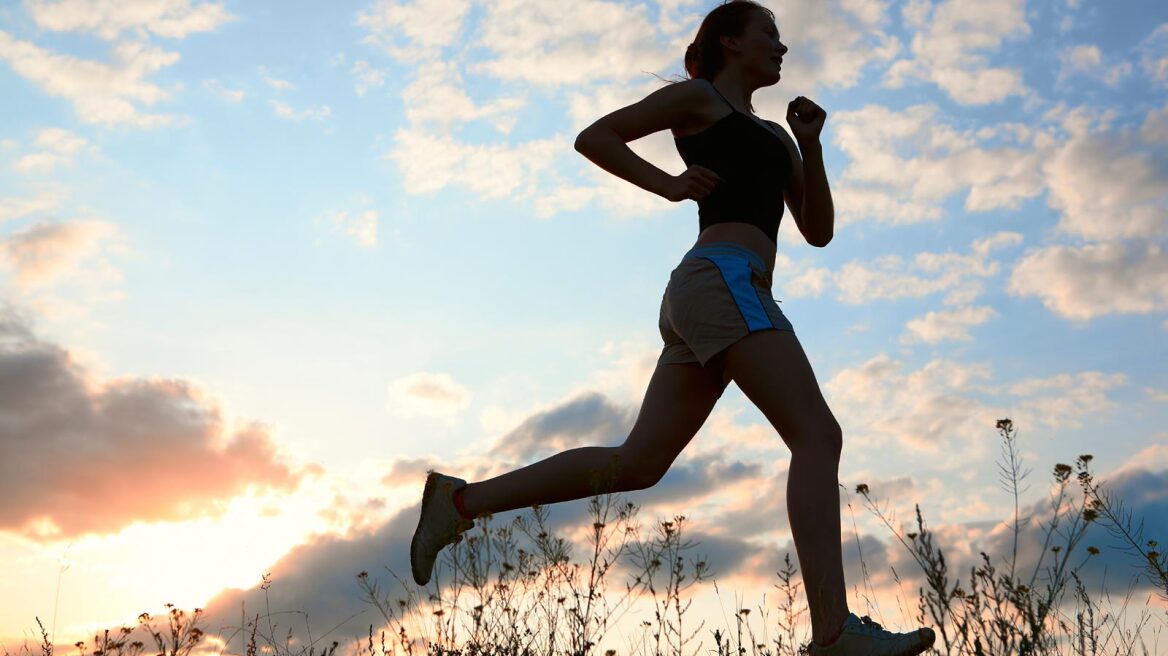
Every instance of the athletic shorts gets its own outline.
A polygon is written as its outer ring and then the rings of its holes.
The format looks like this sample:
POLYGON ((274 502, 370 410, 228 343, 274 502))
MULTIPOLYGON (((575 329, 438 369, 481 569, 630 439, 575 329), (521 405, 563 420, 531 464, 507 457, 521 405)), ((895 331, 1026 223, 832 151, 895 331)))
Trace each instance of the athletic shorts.
POLYGON ((665 344, 657 364, 696 363, 705 366, 712 357, 750 333, 766 330, 784 330, 794 332, 793 326, 779 308, 771 293, 773 271, 750 249, 732 242, 714 242, 691 248, 672 272, 662 299, 658 328, 665 344))

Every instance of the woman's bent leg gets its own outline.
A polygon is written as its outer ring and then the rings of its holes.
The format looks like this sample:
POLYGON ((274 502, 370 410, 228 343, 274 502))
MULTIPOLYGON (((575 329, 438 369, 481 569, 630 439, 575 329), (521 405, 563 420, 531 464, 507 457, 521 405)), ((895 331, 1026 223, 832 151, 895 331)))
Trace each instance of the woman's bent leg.
POLYGON ((842 441, 841 429, 825 402, 810 365, 794 332, 768 330, 750 334, 727 349, 727 372, 747 397, 763 412, 792 452, 787 489, 787 504, 792 533, 802 571, 811 616, 813 641, 822 645, 838 636, 848 612, 842 561, 838 479, 838 467, 842 441))
POLYGON ((472 517, 493 513, 590 497, 600 493, 644 489, 655 484, 704 423, 728 382, 723 376, 721 360, 717 359, 703 367, 697 364, 659 364, 650 380, 643 403, 633 428, 625 442, 619 446, 609 447, 592 446, 570 449, 533 464, 463 488, 462 503, 472 517))

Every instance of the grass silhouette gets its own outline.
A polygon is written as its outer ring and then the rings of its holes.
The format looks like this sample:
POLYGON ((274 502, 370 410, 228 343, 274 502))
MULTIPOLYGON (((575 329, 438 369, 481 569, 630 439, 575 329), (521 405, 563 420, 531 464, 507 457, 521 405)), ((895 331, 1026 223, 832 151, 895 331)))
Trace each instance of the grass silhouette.
MULTIPOLYGON (((405 598, 387 596, 378 580, 363 571, 356 578, 365 602, 376 609, 385 623, 376 636, 372 623, 366 637, 354 637, 350 652, 356 656, 439 655, 443 656, 593 654, 603 637, 620 629, 629 644, 627 653, 659 655, 715 652, 700 644, 687 650, 704 625, 691 629, 683 620, 693 601, 683 602, 684 593, 709 577, 709 564, 701 559, 687 563, 681 554, 694 546, 683 539, 685 516, 658 522, 649 541, 638 540, 637 507, 605 491, 594 476, 595 495, 590 500, 589 559, 572 563, 567 540, 548 531, 546 508, 533 505, 530 517, 518 516, 508 525, 491 528, 489 515, 482 517, 478 529, 443 550, 425 599, 417 597, 418 587, 387 570, 401 585, 405 598), (635 573, 612 604, 605 576, 622 561, 635 573), (620 624, 636 599, 653 602, 653 621, 620 624), (517 532, 529 537, 532 551, 518 547, 517 532), (452 571, 450 581, 442 584, 443 569, 452 571)), ((1116 496, 1094 479, 1090 455, 1079 455, 1073 467, 1059 462, 1052 470, 1054 490, 1048 519, 1037 521, 1046 533, 1038 559, 1029 572, 1019 571, 1019 535, 1032 519, 1020 516, 1020 488, 1030 473, 1023 469, 1012 421, 1004 418, 995 424, 1002 437, 1000 480, 1014 502, 1012 551, 996 559, 981 551, 981 564, 971 567, 966 584, 951 576, 943 550, 916 505, 914 531, 901 532, 892 514, 864 483, 855 488, 865 507, 887 527, 925 575, 911 626, 932 625, 939 639, 927 653, 950 656, 1151 654, 1140 632, 1152 617, 1145 604, 1134 629, 1126 624, 1130 590, 1117 612, 1105 590, 1106 607, 1088 594, 1078 572, 1100 549, 1082 544, 1089 524, 1103 524, 1163 600, 1168 601, 1168 561, 1116 496), (1066 594, 1072 594, 1074 615, 1064 613, 1066 594), (1071 499, 1076 482, 1080 495, 1071 499)), ((198 625, 202 608, 189 615, 169 604, 167 629, 156 629, 146 612, 137 619, 160 656, 225 654, 237 635, 248 640, 241 647, 246 656, 333 656, 340 642, 313 637, 310 626, 306 643, 294 638, 290 628, 281 645, 270 607, 212 646, 198 625)), ((785 656, 805 653, 810 633, 798 573, 788 553, 779 572, 777 609, 761 604, 761 639, 753 628, 748 607, 736 611, 733 641, 724 629, 712 630, 717 656, 785 656)), ((111 641, 110 630, 94 637, 91 656, 141 656, 148 651, 144 640, 128 641, 134 630, 123 626, 111 641)), ((872 613, 871 584, 856 530, 865 591, 859 593, 872 613)), ((42 656, 53 656, 54 647, 39 618, 42 656)), ((86 642, 77 642, 78 656, 86 656, 86 642)), ((271 582, 265 574, 262 588, 266 594, 271 582)), ((33 655, 26 643, 18 653, 33 655)), ((893 567, 893 580, 903 583, 893 567)))

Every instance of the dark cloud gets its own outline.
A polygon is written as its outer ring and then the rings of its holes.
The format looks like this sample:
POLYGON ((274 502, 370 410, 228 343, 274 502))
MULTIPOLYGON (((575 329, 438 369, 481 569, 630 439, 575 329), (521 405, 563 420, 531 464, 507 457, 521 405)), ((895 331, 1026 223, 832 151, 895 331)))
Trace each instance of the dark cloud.
MULTIPOLYGON (((934 545, 943 550, 951 584, 958 580, 968 592, 971 570, 985 565, 979 553, 985 552, 999 575, 1009 572, 1014 550, 1013 516, 1004 517, 997 521, 944 524, 941 518, 924 516, 925 524, 934 534, 934 545)), ((1078 568, 1078 574, 1089 591, 1126 588, 1139 573, 1141 562, 1122 541, 1117 539, 1100 520, 1090 524, 1067 564, 1066 570, 1078 568), (1093 546, 1101 550, 1098 555, 1088 557, 1087 546, 1093 546)), ((1019 513, 1024 522, 1019 531, 1015 571, 1021 581, 1028 584, 1033 577, 1036 585, 1045 585, 1057 560, 1066 556, 1067 536, 1074 517, 1063 516, 1048 545, 1046 541, 1053 515, 1053 492, 1050 497, 1022 507, 1019 513), (1057 555, 1049 550, 1056 545, 1063 550, 1057 555)), ((1105 481, 1096 480, 1122 503, 1125 512, 1130 512, 1132 529, 1142 526, 1144 539, 1157 539, 1162 545, 1168 541, 1168 470, 1154 472, 1144 469, 1128 469, 1105 481)), ((903 579, 913 581, 915 585, 925 585, 924 574, 905 549, 888 536, 888 542, 893 548, 892 565, 903 579)), ((1082 493, 1072 475, 1062 507, 1062 513, 1082 505, 1082 493)), ((1141 577, 1135 587, 1139 592, 1153 590, 1148 580, 1141 577)), ((906 518, 905 532, 917 531, 915 520, 906 518)), ((1068 582, 1068 600, 1073 590, 1073 583, 1068 582)))
MULTIPOLYGON (((757 479, 765 474, 760 463, 746 463, 739 461, 726 461, 721 455, 714 453, 687 458, 683 453, 655 486, 644 490, 637 491, 637 498, 641 503, 652 504, 659 502, 675 503, 704 496, 741 481, 757 479)), ((755 526, 767 519, 756 517, 754 521, 755 526)), ((726 525, 720 519, 719 524, 726 525)))
POLYGON ((615 446, 623 443, 634 425, 637 414, 636 408, 615 404, 602 394, 589 391, 550 410, 533 415, 503 437, 492 451, 492 457, 521 462, 529 462, 566 449, 584 446, 615 446))
POLYGON ((114 533, 132 522, 178 520, 221 512, 226 502, 253 486, 291 491, 312 468, 296 471, 279 461, 276 447, 264 427, 253 425, 228 435, 217 407, 188 383, 174 379, 125 379, 95 382, 61 347, 38 340, 26 321, 11 307, 0 308, 0 530, 23 532, 31 537, 58 538, 88 533, 114 533))
MULTIPOLYGON (((446 595, 451 581, 450 550, 442 552, 434 580, 426 590, 416 588, 409 577, 408 545, 417 521, 419 506, 415 503, 375 530, 345 538, 323 538, 293 550, 272 568, 271 609, 303 611, 317 628, 341 627, 329 638, 344 641, 365 635, 371 623, 377 631, 382 624, 379 613, 362 599, 355 575, 364 569, 379 580, 383 594, 391 600, 425 597, 439 584, 446 595), (385 567, 406 582, 403 588, 385 567)), ((771 544, 757 538, 778 527, 778 516, 785 517, 785 473, 769 477, 758 489, 755 526, 749 525, 750 512, 700 520, 692 515, 682 522, 681 541, 690 547, 681 553, 691 576, 693 561, 707 561, 707 576, 723 582, 720 594, 727 594, 725 581, 733 577, 766 588, 777 585, 786 554, 802 572, 794 542, 771 544), (716 526, 714 532, 697 526, 716 526)), ((629 538, 624 555, 607 575, 608 584, 619 590, 639 572, 635 552, 662 538, 662 521, 675 519, 655 513, 658 502, 675 507, 686 499, 700 497, 733 481, 759 478, 761 465, 723 462, 713 455, 678 462, 656 487, 611 497, 618 507, 628 501, 640 508, 631 523, 640 530, 629 538)), ((843 529, 842 552, 846 583, 853 609, 863 614, 879 612, 896 623, 897 608, 868 609, 865 599, 871 593, 878 596, 897 585, 892 569, 896 570, 907 605, 915 610, 917 588, 924 583, 922 574, 905 549, 890 535, 859 534, 843 529)), ((1011 545, 1002 535, 984 536, 972 551, 963 548, 972 535, 986 535, 999 521, 947 525, 926 516, 946 554, 951 580, 965 580, 979 548, 997 556, 1008 553, 1011 545)), ((1146 524, 1147 535, 1163 535, 1168 472, 1143 472, 1124 473, 1108 483, 1138 516, 1158 518, 1146 524)), ((592 521, 587 499, 545 506, 548 530, 555 536, 584 536, 582 528, 592 521)), ((264 593, 257 587, 250 590, 224 592, 209 605, 212 628, 238 625, 241 601, 250 609, 264 608, 264 593)), ((1027 529, 1022 536, 1019 571, 1029 572, 1041 541, 1038 532, 1027 529)), ((874 489, 894 492, 896 498, 909 495, 915 487, 910 477, 870 482, 874 489)), ((593 546, 582 537, 568 543, 571 563, 587 563, 593 546)), ((396 464, 394 470, 417 478, 419 497, 426 463, 411 461, 396 464)), ((532 518, 530 509, 500 513, 491 519, 493 529, 512 525, 516 517, 532 518)), ((518 548, 534 550, 529 538, 516 528, 512 532, 518 548)), ((619 543, 616 521, 611 514, 607 520, 614 550, 619 543)), ((660 570, 654 578, 659 590, 665 583, 665 572, 660 570)), ((1041 514, 1045 504, 1040 502, 1027 509, 1041 514)), ((773 600, 778 591, 771 589, 767 599, 773 600)), ((1113 560, 1110 565, 1114 573, 1120 560, 1113 560)), ((801 588, 797 603, 805 603, 801 588)), ((473 534, 481 535, 481 521, 473 534)), ((580 430, 596 431, 578 423, 580 430)), ((794 581, 802 586, 801 572, 794 581)), ((556 416, 555 408, 545 415, 556 416)))

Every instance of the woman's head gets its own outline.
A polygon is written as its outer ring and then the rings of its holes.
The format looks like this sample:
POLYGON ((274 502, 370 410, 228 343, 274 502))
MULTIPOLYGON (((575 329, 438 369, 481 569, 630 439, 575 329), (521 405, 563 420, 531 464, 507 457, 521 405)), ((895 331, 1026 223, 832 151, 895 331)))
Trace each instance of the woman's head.
POLYGON ((745 44, 746 54, 769 61, 773 50, 785 52, 787 47, 778 44, 778 35, 775 29, 773 12, 752 0, 732 0, 713 9, 702 21, 694 41, 688 48, 685 55, 685 67, 690 78, 701 78, 712 81, 727 63, 728 54, 722 39, 742 39, 746 37, 757 37, 752 41, 745 44))

